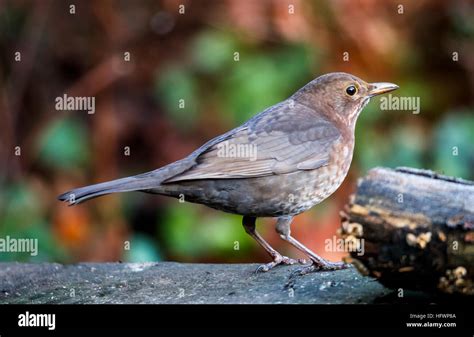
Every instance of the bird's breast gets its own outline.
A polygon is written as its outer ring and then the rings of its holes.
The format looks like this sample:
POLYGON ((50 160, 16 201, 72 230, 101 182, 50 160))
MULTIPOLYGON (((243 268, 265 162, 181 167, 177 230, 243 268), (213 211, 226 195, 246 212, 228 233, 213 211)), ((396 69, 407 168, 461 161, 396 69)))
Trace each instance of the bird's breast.
POLYGON ((309 199, 315 204, 319 203, 328 197, 337 190, 344 180, 349 170, 352 159, 354 144, 353 142, 342 141, 335 144, 334 145, 331 152, 328 164, 316 170, 311 173, 313 180, 312 184, 313 188, 313 192, 308 195, 309 199))

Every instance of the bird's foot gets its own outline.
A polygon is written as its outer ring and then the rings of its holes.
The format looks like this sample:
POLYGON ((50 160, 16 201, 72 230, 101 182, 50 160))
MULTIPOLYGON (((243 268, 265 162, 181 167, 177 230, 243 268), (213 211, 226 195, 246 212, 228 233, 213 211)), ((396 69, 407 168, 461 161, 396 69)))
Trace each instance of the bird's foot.
POLYGON ((350 265, 342 262, 316 261, 312 261, 312 264, 296 271, 299 275, 305 275, 312 272, 327 271, 332 271, 346 269, 350 267, 350 265))
POLYGON ((262 272, 266 272, 278 265, 282 265, 280 264, 287 265, 300 264, 304 264, 309 263, 304 259, 294 259, 284 256, 280 255, 276 255, 273 261, 269 263, 265 264, 262 265, 257 268, 256 273, 262 272))

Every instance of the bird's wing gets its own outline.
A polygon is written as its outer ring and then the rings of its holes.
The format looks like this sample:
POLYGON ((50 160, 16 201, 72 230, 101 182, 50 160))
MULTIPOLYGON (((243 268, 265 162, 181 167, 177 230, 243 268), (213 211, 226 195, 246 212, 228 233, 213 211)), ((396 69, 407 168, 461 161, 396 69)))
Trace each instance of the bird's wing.
POLYGON ((195 153, 194 164, 187 170, 166 180, 165 183, 187 180, 206 179, 225 179, 258 177, 291 172, 299 170, 312 170, 327 164, 331 148, 334 143, 341 135, 336 126, 311 108, 297 103, 292 106, 286 101, 268 109, 242 126, 212 140, 206 144, 195 153))

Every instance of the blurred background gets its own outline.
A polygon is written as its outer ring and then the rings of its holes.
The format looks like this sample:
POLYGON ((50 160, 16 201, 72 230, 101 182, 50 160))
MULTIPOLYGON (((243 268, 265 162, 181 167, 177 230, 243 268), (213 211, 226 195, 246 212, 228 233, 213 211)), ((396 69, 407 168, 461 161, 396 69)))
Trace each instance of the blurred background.
MULTIPOLYGON (((339 190, 326 201, 296 218, 293 225, 293 235, 321 255, 336 261, 344 254, 324 251, 324 239, 333 237, 340 225, 339 212, 355 188, 357 178, 376 166, 409 166, 436 170, 445 174, 474 180, 474 5, 472 1, 383 1, 369 0, 354 1, 246 0, 204 1, 167 0, 159 1, 16 1, 0 1, 0 237, 39 238, 39 255, 0 253, 0 260, 73 262, 80 261, 148 261, 171 260, 186 262, 264 262, 270 260, 263 250, 241 228, 241 217, 165 197, 134 193, 106 196, 75 207, 68 207, 55 199, 57 195, 72 188, 148 171, 184 157, 206 141, 240 124, 259 111, 284 99, 315 77, 333 71, 349 72, 367 81, 385 81, 397 83, 401 88, 392 95, 420 97, 421 109, 419 115, 403 110, 380 110, 380 98, 373 99, 362 113, 357 125, 355 154, 349 175, 339 190), (95 96, 95 115, 83 111, 59 111, 55 109, 55 98, 64 96, 95 96)), ((299 256, 296 251, 280 241, 273 229, 273 219, 260 219, 257 227, 275 248, 291 256, 299 256)))

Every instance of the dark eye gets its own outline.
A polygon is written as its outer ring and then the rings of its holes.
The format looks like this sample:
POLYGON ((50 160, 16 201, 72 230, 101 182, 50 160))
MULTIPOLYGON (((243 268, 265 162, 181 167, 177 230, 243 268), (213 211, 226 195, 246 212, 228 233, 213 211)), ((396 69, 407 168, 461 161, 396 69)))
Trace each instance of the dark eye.
POLYGON ((351 85, 346 88, 346 93, 350 96, 352 96, 356 94, 357 92, 357 88, 353 85, 351 85))

